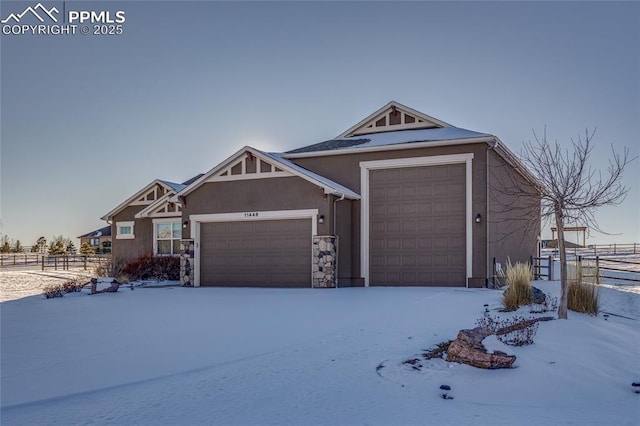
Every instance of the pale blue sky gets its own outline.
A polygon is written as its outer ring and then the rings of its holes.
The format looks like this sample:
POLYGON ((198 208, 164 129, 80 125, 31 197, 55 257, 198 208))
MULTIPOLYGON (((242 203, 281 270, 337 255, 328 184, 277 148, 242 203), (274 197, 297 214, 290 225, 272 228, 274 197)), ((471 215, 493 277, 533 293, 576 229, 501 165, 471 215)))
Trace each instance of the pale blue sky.
MULTIPOLYGON (((598 127, 593 165, 605 168, 611 142, 619 150, 628 145, 634 157, 640 152, 640 3, 580 2, 557 3, 311 2, 92 2, 66 2, 66 10, 125 10, 124 34, 119 36, 1 36, 1 231, 29 246, 41 235, 63 234, 72 238, 105 225, 99 218, 156 177, 179 182, 206 171, 244 145, 278 152, 332 138, 392 99, 454 125, 496 135, 518 154, 523 142, 546 125, 549 137, 566 143, 587 127, 598 127)), ((630 167, 623 181, 632 188, 626 201, 619 207, 602 209, 598 215, 602 228, 619 236, 591 235, 590 243, 640 242, 640 164, 639 160, 630 167)), ((2 18, 37 2, 1 2, 2 18)), ((46 5, 62 8, 62 2, 42 1, 46 5)))

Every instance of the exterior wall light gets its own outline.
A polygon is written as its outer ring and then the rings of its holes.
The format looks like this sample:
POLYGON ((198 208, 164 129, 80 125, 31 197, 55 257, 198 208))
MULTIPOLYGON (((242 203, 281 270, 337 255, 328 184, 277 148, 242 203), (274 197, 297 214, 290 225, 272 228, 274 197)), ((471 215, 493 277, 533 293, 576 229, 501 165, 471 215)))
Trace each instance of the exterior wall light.
POLYGON ((183 229, 186 229, 189 223, 189 221, 184 221, 183 224, 183 229))
POLYGON ((478 213, 475 218, 475 222, 477 223, 481 223, 482 219, 482 218, 481 214, 478 213))
POLYGON ((318 218, 318 222, 321 224, 325 223, 324 222, 324 215, 320 215, 318 218))

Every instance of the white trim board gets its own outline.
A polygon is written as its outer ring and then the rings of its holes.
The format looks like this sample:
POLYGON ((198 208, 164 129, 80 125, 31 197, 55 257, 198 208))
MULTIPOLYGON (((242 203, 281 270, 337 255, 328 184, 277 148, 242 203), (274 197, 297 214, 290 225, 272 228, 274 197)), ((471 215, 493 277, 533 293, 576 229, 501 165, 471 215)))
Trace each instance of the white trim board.
POLYGON ((256 221, 273 220, 304 219, 309 218, 312 222, 312 228, 311 237, 316 236, 317 232, 318 209, 301 209, 297 210, 261 211, 254 211, 212 214, 198 214, 190 215, 189 219, 191 226, 191 232, 190 236, 194 241, 194 259, 195 263, 194 270, 194 287, 200 287, 200 250, 201 228, 201 223, 240 221, 256 221))
POLYGON ((472 200, 472 161, 474 157, 472 153, 465 154, 442 155, 435 156, 402 158, 387 160, 364 161, 360 162, 361 176, 361 195, 362 199, 361 206, 361 274, 365 282, 365 286, 369 287, 370 267, 370 246, 369 223, 370 219, 369 192, 369 170, 440 165, 465 163, 466 167, 465 209, 466 255, 466 287, 472 275, 473 258, 472 245, 473 241, 472 228, 473 219, 472 200))

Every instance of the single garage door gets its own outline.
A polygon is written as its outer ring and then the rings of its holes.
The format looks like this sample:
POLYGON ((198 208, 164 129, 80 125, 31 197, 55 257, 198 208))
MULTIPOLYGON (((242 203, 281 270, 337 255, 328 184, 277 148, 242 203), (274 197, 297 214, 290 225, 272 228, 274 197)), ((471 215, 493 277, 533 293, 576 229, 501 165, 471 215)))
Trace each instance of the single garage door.
POLYGON ((370 285, 410 286, 414 285, 439 286, 466 286, 465 175, 466 169, 464 164, 454 164, 377 170, 370 170, 370 285))
POLYGON ((205 286, 251 286, 274 287, 311 287, 311 219, 296 219, 294 220, 272 220, 202 223, 200 230, 200 285, 205 286))

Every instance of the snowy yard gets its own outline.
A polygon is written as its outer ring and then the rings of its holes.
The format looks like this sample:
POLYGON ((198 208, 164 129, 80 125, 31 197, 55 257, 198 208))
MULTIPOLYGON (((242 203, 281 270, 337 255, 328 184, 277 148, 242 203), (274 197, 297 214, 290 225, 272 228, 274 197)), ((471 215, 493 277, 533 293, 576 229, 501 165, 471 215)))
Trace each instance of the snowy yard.
MULTIPOLYGON (((444 340, 453 339, 460 328, 472 328, 487 303, 494 314, 500 306, 500 291, 481 289, 418 288, 352 288, 325 290, 198 288, 121 288, 118 293, 89 296, 84 292, 48 300, 36 295, 0 304, 2 325, 2 425, 81 424, 328 424, 332 425, 379 424, 386 425, 423 424, 525 424, 637 425, 640 420, 640 395, 632 393, 630 383, 640 380, 640 294, 608 288, 602 289, 602 309, 625 317, 591 317, 570 312, 570 320, 541 323, 533 346, 512 348, 518 358, 514 369, 489 371, 433 359, 419 373, 401 362, 444 340), (451 385, 453 400, 440 399, 438 387, 443 384, 451 385)), ((540 289, 558 295, 557 282, 538 282, 540 289)), ((3 286, 18 272, 0 272, 3 286)))

